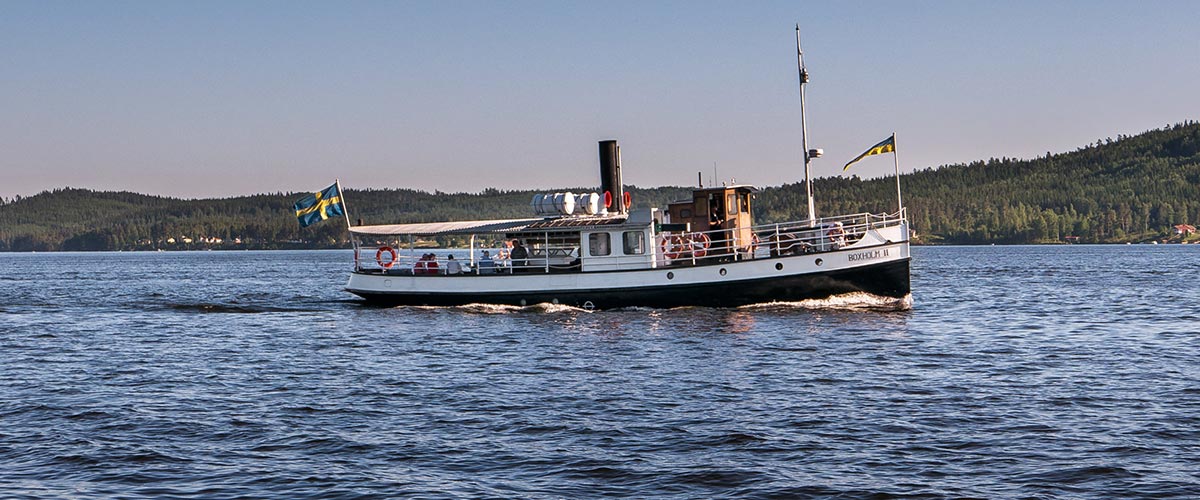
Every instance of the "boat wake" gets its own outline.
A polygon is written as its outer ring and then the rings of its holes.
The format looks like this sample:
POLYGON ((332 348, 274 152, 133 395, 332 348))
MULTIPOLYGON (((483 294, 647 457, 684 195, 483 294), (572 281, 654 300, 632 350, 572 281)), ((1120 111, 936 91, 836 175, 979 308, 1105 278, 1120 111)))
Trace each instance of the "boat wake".
MULTIPOLYGON (((738 310, 761 311, 832 310, 887 312, 904 311, 912 308, 913 300, 911 294, 902 298, 886 297, 863 292, 854 292, 821 299, 810 299, 799 301, 782 301, 761 303, 742 306, 734 308, 738 310)), ((433 311, 452 311, 470 314, 491 315, 520 314, 568 314, 601 312, 601 310, 592 310, 560 304, 542 303, 525 306, 477 303, 458 306, 398 306, 404 308, 433 311)), ((618 311, 622 312, 655 311, 660 309, 644 307, 626 307, 606 310, 610 312, 618 311)), ((695 305, 669 309, 674 311, 706 308, 695 305)))
POLYGON ((913 303, 912 295, 909 294, 902 298, 886 297, 863 292, 854 292, 850 293, 832 296, 822 299, 810 299, 788 302, 773 302, 747 305, 737 308, 744 310, 793 310, 797 309, 814 310, 838 310, 859 311, 890 312, 911 310, 913 303))
POLYGON ((418 309, 441 310, 449 310, 472 314, 490 315, 524 313, 545 314, 572 313, 588 313, 592 311, 581 308, 558 304, 542 303, 525 306, 502 305, 496 304, 475 303, 459 306, 444 307, 440 306, 410 306, 418 309))
POLYGON ((282 312, 293 312, 312 311, 312 307, 284 307, 264 305, 255 305, 232 303, 168 303, 157 305, 162 308, 182 312, 205 313, 223 313, 248 314, 282 312))

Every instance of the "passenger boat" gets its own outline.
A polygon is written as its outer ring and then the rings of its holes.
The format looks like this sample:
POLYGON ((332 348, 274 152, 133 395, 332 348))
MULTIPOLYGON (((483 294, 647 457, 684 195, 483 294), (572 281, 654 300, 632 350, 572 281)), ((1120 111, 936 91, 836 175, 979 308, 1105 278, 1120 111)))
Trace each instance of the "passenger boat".
MULTIPOLYGON (((756 225, 752 217, 756 187, 749 185, 697 186, 690 197, 664 206, 632 209, 632 201, 622 186, 620 150, 615 139, 599 142, 601 185, 598 193, 556 193, 533 196, 530 218, 384 225, 361 225, 350 228, 356 261, 346 289, 373 304, 451 306, 479 303, 523 306, 543 303, 560 304, 590 309, 697 306, 730 307, 761 303, 801 301, 857 292, 893 299, 906 299, 910 292, 909 230, 905 211, 898 201, 897 212, 881 214, 863 213, 815 218, 809 164, 822 150, 808 149, 806 128, 802 126, 809 219, 756 225), (450 235, 469 241, 469 256, 450 262, 428 254, 418 257, 415 243, 422 238, 450 235)), ((797 37, 802 124, 806 75, 797 37)))

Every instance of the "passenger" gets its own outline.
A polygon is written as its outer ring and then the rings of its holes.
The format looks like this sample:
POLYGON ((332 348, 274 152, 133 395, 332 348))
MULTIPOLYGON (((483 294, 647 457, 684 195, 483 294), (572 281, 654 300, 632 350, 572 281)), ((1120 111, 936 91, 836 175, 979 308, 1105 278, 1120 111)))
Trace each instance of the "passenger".
POLYGON ((496 258, 497 273, 502 273, 506 271, 510 264, 509 260, 510 258, 508 251, 502 248, 503 249, 498 250, 496 258))
POLYGON ((462 273, 462 269, 461 265, 459 261, 455 260, 454 256, 452 254, 447 256, 447 264, 446 275, 457 275, 462 273))
POLYGON ((830 241, 832 248, 835 250, 842 248, 846 246, 845 232, 843 229, 843 224, 840 222, 834 222, 832 228, 828 230, 827 235, 830 241))
POLYGON ((424 275, 427 270, 427 255, 422 255, 420 259, 414 263, 413 272, 414 275, 424 275))
POLYGON ((527 265, 528 252, 518 239, 512 239, 513 249, 510 255, 514 272, 524 272, 527 265))
POLYGON ((492 274, 496 272, 495 264, 487 250, 483 250, 481 258, 478 264, 479 274, 492 274))
POLYGON ((439 265, 435 254, 433 253, 428 254, 427 270, 427 274, 431 275, 435 275, 439 274, 439 265))

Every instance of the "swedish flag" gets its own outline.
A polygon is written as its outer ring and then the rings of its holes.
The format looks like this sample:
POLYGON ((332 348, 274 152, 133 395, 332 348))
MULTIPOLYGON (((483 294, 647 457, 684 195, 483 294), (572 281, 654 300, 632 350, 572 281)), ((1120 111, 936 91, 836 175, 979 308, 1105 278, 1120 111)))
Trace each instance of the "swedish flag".
POLYGON ((295 212, 301 227, 305 227, 333 216, 341 216, 346 213, 340 190, 340 184, 336 183, 321 191, 306 196, 298 201, 294 205, 295 212))
POLYGON ((894 133, 891 137, 877 144, 848 163, 844 166, 843 171, 847 170, 854 163, 868 156, 882 154, 891 152, 895 153, 895 136, 894 133))

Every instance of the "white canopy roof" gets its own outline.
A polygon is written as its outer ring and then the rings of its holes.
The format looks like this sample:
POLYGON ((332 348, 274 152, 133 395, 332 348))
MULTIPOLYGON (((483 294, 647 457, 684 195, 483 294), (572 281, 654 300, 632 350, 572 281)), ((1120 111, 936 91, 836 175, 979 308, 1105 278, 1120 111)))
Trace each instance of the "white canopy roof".
POLYGON ((356 226, 351 227, 350 231, 355 234, 368 235, 394 235, 398 234, 424 236, 448 234, 470 234, 506 232, 519 230, 529 225, 544 220, 540 218, 532 218, 530 219, 512 219, 444 222, 380 225, 356 226))

